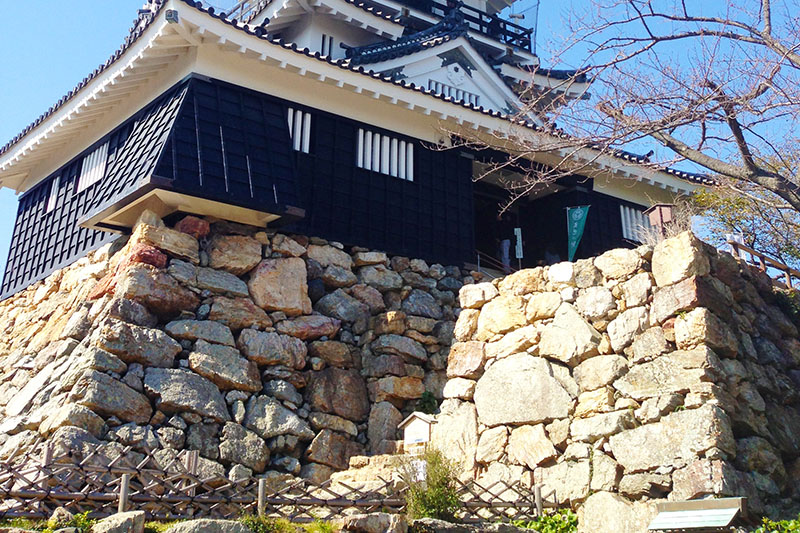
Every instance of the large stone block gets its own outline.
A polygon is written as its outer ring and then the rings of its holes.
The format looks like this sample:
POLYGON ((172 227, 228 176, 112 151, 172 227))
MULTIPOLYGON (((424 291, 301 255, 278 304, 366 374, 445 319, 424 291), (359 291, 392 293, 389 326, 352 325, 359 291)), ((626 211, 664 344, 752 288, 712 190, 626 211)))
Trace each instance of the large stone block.
POLYGON ((353 421, 360 422, 366 419, 370 411, 370 404, 366 384, 358 371, 330 367, 318 372, 312 372, 308 385, 305 391, 305 398, 314 410, 334 414, 353 421))
POLYGON ((307 345, 298 338, 273 332, 263 332, 251 329, 244 329, 240 334, 236 345, 246 357, 260 366, 271 365, 280 365, 300 370, 306 365, 307 345))
POLYGON ((738 341, 730 327, 718 317, 706 308, 698 308, 678 318, 675 323, 675 338, 677 346, 682 349, 688 349, 703 344, 709 347, 722 356, 731 357, 736 357, 738 350, 738 341))
POLYGON ((167 414, 185 412, 190 412, 222 422, 231 420, 224 399, 217 386, 207 379, 187 370, 171 369, 149 368, 145 370, 144 386, 147 393, 156 399, 157 408, 167 414))
POLYGON ((371 345, 372 351, 377 354, 382 354, 395 355, 401 357, 411 363, 425 362, 428 358, 427 350, 418 342, 408 337, 392 334, 379 336, 371 345))
POLYGON ((736 453, 736 447, 729 418, 721 409, 713 405, 705 405, 700 408, 675 412, 662 418, 659 422, 649 424, 614 435, 610 439, 611 450, 617 460, 629 473, 651 470, 663 465, 676 465, 687 464, 699 458, 711 448, 716 448, 732 456, 736 453))
POLYGON ((542 491, 545 494, 555 491, 559 502, 564 503, 569 502, 572 506, 586 499, 589 494, 589 489, 591 478, 591 464, 589 459, 577 461, 567 461, 548 466, 539 467, 534 472, 534 482, 543 486, 542 491))
POLYGON ((633 275, 642 265, 642 259, 635 250, 619 248, 607 251, 594 260, 594 264, 607 279, 626 279, 633 275))
POLYGON ((614 387, 622 393, 637 400, 641 400, 673 393, 686 393, 706 382, 714 381, 722 375, 722 367, 718 357, 710 349, 703 347, 699 347, 689 351, 678 351, 657 358, 652 361, 642 364, 633 366, 626 375, 614 382, 614 387))
POLYGON ((731 316, 731 302, 717 290, 716 286, 706 277, 693 276, 674 284, 660 289, 655 292, 651 309, 651 319, 654 324, 660 324, 673 315, 700 307, 706 307, 713 310, 720 316, 730 320, 731 316))
POLYGON ((152 409, 146 397, 119 381, 106 374, 92 370, 88 370, 78 379, 69 396, 69 401, 80 404, 105 417, 115 416, 123 421, 141 424, 146 424, 152 415, 152 409))
POLYGON ((126 363, 139 363, 143 365, 157 367, 172 367, 174 358, 182 349, 180 344, 162 331, 155 329, 145 328, 112 319, 105 319, 93 333, 91 339, 92 344, 117 356, 126 363))
POLYGON ((351 296, 341 289, 338 289, 333 292, 322 297, 315 305, 315 310, 320 313, 329 317, 332 317, 343 322, 356 322, 360 320, 368 321, 370 314, 369 306, 363 303, 359 300, 351 296))
POLYGON ((324 429, 316 435, 306 451, 306 457, 309 461, 325 465, 338 470, 346 470, 349 465, 350 457, 358 455, 364 455, 365 451, 364 446, 328 429, 324 429))
POLYGON ((214 298, 208 318, 221 324, 228 326, 231 330, 238 331, 245 328, 250 328, 261 329, 272 326, 272 322, 264 310, 256 306, 249 298, 231 298, 219 296, 214 298))
POLYGON ((209 258, 209 264, 211 268, 224 270, 238 276, 242 275, 250 271, 262 260, 262 247, 260 243, 251 237, 240 235, 216 235, 211 239, 208 250, 209 258))
POLYGON ((485 464, 494 462, 500 459, 505 452, 508 439, 508 430, 504 425, 485 429, 480 435, 477 446, 475 458, 477 462, 485 464))
POLYGON ((471 403, 454 400, 448 400, 441 405, 441 412, 437 419, 437 423, 433 426, 431 443, 448 458, 456 463, 464 474, 471 474, 475 464, 475 457, 478 438, 478 424, 475 406, 471 403))
POLYGON ((646 307, 634 307, 623 312, 616 318, 610 322, 607 329, 611 343, 612 348, 615 352, 620 353, 628 346, 632 343, 636 335, 646 329, 649 324, 649 316, 646 307))
POLYGON ((225 346, 212 344, 201 340, 195 344, 194 350, 189 356, 189 366, 192 370, 211 381, 222 390, 240 390, 252 392, 258 392, 262 387, 261 379, 256 364, 242 357, 236 349, 225 346))
POLYGON ((447 374, 448 378, 460 377, 473 379, 477 378, 482 374, 485 357, 485 343, 476 341, 468 341, 453 344, 448 355, 447 374))
POLYGON ((595 493, 588 497, 578 511, 579 533, 643 533, 647 531, 647 527, 658 512, 655 502, 649 501, 632 502, 617 494, 603 491, 595 493))
POLYGON ((525 311, 526 302, 521 297, 507 294, 503 294, 486 303, 481 310, 481 313, 478 319, 477 334, 477 340, 486 340, 498 333, 505 333, 519 327, 524 326, 527 322, 525 311))
POLYGON ((340 320, 322 315, 314 314, 314 315, 298 317, 288 320, 279 321, 276 326, 277 332, 298 338, 305 341, 317 339, 324 336, 332 339, 338 332, 341 326, 340 320))
POLYGON ((219 448, 220 460, 226 464, 241 464, 258 473, 263 472, 267 465, 270 457, 270 453, 265 441, 255 433, 238 424, 227 422, 223 428, 219 448))
POLYGON ((125 298, 137 301, 159 316, 169 319, 183 311, 194 311, 199 304, 199 299, 194 293, 179 284, 174 277, 150 265, 138 263, 130 266, 119 276, 115 293, 116 298, 125 298))
POLYGON ((702 276, 710 273, 710 262, 701 242, 690 232, 688 231, 659 243, 654 250, 651 265, 652 272, 657 285, 662 287, 676 283, 692 276, 702 276))
POLYGON ((307 249, 307 257, 317 262, 323 267, 333 265, 348 269, 352 269, 353 263, 351 256, 345 252, 329 245, 320 245, 310 244, 307 249))
POLYGON ((131 237, 131 243, 142 242, 160 249, 177 258, 189 261, 195 264, 199 264, 199 245, 197 239, 185 233, 164 227, 159 227, 142 223, 137 225, 131 237))
POLYGON ((587 358, 597 354, 599 345, 602 337, 569 303, 563 303, 559 308, 552 323, 543 329, 539 345, 539 354, 545 357, 554 358, 571 366, 575 366, 587 358))
POLYGON ((524 354, 515 354, 494 363, 479 380, 474 395, 475 403, 480 421, 487 426, 494 426, 504 424, 533 424, 567 417, 573 410, 574 400, 554 376, 550 363, 543 359, 524 354))
POLYGON ((293 316, 311 313, 311 302, 308 296, 308 290, 306 268, 305 262, 301 258, 291 257, 279 259, 263 259, 251 273, 248 287, 254 302, 260 307, 268 311, 282 311, 288 315, 293 316))
POLYGON ((499 293, 498 289, 490 282, 464 285, 459 292, 459 298, 460 306, 465 309, 478 309, 498 295, 499 293))
POLYGON ((673 486, 669 499, 679 501, 703 498, 709 496, 719 497, 732 496, 742 496, 735 492, 738 484, 739 476, 732 464, 720 460, 698 459, 675 471, 672 476, 673 486))
POLYGON ((394 440, 397 438, 398 426, 403 419, 402 414, 390 402, 378 402, 372 406, 367 427, 367 433, 370 451, 373 453, 377 452, 382 441, 387 440, 394 440))
POLYGON ((227 326, 211 320, 177 320, 167 324, 164 328, 169 335, 177 339, 194 341, 201 340, 213 343, 230 346, 234 346, 234 341, 233 336, 230 330, 227 326))
POLYGON ((543 291, 547 282, 546 275, 546 268, 541 267, 530 269, 523 269, 506 276, 500 280, 499 289, 501 293, 509 294, 518 296, 543 291))
POLYGON ((512 430, 508 442, 507 451, 510 462, 522 465, 532 469, 549 460, 554 458, 559 454, 545 433, 543 424, 521 426, 512 430))
POLYGON ((411 400, 420 398, 425 391, 425 387, 422 379, 408 376, 404 377, 388 376, 372 382, 368 385, 370 396, 374 401, 379 402, 390 400, 411 400))
POLYGON ((636 423, 633 413, 627 409, 625 410, 599 414, 586 418, 580 418, 574 419, 570 426, 570 433, 574 441, 584 441, 593 442, 601 438, 604 438, 634 427, 636 423))
POLYGON ((591 391, 608 385, 628 371, 628 363, 625 358, 617 355, 603 355, 590 358, 585 361, 576 367, 573 375, 579 386, 582 391, 591 391))
POLYGON ((314 433, 309 426, 307 422, 285 407, 277 399, 264 395, 253 396, 248 400, 243 425, 254 432, 262 438, 267 439, 281 435, 293 435, 302 440, 310 440, 314 437, 314 433))

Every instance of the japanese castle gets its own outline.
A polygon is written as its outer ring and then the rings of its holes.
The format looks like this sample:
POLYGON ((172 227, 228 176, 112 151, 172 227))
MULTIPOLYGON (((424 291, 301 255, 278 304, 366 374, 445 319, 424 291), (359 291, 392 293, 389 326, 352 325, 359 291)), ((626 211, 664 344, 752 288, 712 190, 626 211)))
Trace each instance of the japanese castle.
POLYGON ((228 14, 193 0, 152 0, 143 7, 121 49, 0 150, 0 185, 19 192, 19 208, 0 296, 7 297, 130 230, 145 208, 167 219, 188 213, 259 226, 277 227, 354 245, 450 264, 474 264, 477 252, 494 253, 492 230, 499 202, 508 194, 499 184, 514 177, 513 171, 476 181, 490 164, 508 156, 499 150, 476 150, 462 144, 446 149, 455 134, 493 139, 525 136, 529 145, 544 147, 530 164, 582 169, 516 203, 515 220, 525 236, 525 262, 532 264, 550 247, 566 248, 565 206, 592 205, 577 256, 586 257, 613 247, 631 245, 643 211, 654 202, 666 202, 707 182, 704 177, 648 164, 646 158, 626 153, 609 154, 545 149, 555 135, 534 112, 522 123, 517 115, 529 90, 548 99, 588 98, 589 81, 576 73, 543 69, 532 50, 530 30, 497 15, 514 0, 270 0, 241 2, 228 14))

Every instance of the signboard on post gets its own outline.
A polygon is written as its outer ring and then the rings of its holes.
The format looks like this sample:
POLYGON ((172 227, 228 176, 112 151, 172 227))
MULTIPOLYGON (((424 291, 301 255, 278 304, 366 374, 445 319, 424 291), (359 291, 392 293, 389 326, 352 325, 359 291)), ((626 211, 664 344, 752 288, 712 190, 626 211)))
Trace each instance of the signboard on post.
POLYGON ((522 233, 521 228, 514 228, 514 232, 516 240, 515 255, 515 259, 523 259, 523 254, 522 233))

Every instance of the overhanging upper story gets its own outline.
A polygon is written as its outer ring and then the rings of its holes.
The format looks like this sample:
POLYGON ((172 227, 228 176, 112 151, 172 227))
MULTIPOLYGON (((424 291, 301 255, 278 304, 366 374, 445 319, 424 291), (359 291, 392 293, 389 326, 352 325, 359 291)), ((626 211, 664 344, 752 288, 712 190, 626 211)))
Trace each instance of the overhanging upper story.
MULTIPOLYGON (((459 156, 460 150, 440 151, 433 146, 447 145, 451 134, 482 138, 511 152, 524 140, 535 163, 573 171, 610 195, 638 205, 667 200, 702 184, 705 178, 649 166, 634 154, 611 154, 573 146, 568 140, 484 105, 509 95, 496 86, 497 98, 474 102, 452 97, 402 77, 373 71, 348 59, 333 59, 272 37, 262 29, 224 19, 183 0, 167 0, 143 19, 119 52, 0 152, 0 184, 22 193, 19 216, 3 292, 8 293, 69 262, 111 238, 105 230, 126 231, 145 207, 167 217, 174 212, 208 215, 255 225, 298 219, 310 206, 315 228, 331 228, 331 238, 355 243, 356 236, 369 236, 373 247, 397 246, 396 252, 423 256, 440 252, 448 260, 471 248, 471 179, 480 172, 480 162, 459 156)), ((487 68, 465 33, 452 46, 419 55, 408 74, 430 76, 436 63, 476 68, 457 83, 463 88, 470 79, 487 91, 487 68)))
POLYGON ((508 113, 461 101, 400 78, 374 72, 368 65, 354 65, 346 60, 336 60, 266 35, 262 30, 214 16, 187 0, 167 0, 129 37, 124 47, 26 130, 0 150, 0 185, 24 192, 129 119, 177 83, 193 73, 211 77, 378 126, 431 143, 448 142, 445 135, 462 129, 470 136, 485 136, 496 144, 498 137, 505 137, 512 146, 515 139, 524 139, 536 161, 546 164, 575 165, 588 177, 627 178, 671 192, 687 191, 708 180, 703 177, 642 164, 645 160, 629 154, 618 156, 585 148, 575 149, 570 141, 528 124, 515 123, 508 113))

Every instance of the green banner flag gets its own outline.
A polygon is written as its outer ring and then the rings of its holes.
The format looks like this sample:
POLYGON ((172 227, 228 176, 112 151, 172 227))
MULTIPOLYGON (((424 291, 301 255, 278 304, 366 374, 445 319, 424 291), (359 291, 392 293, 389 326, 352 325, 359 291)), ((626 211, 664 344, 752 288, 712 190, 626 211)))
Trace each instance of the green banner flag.
POLYGON ((568 260, 572 262, 583 234, 590 205, 585 206, 573 207, 566 208, 567 214, 568 238, 568 260))

